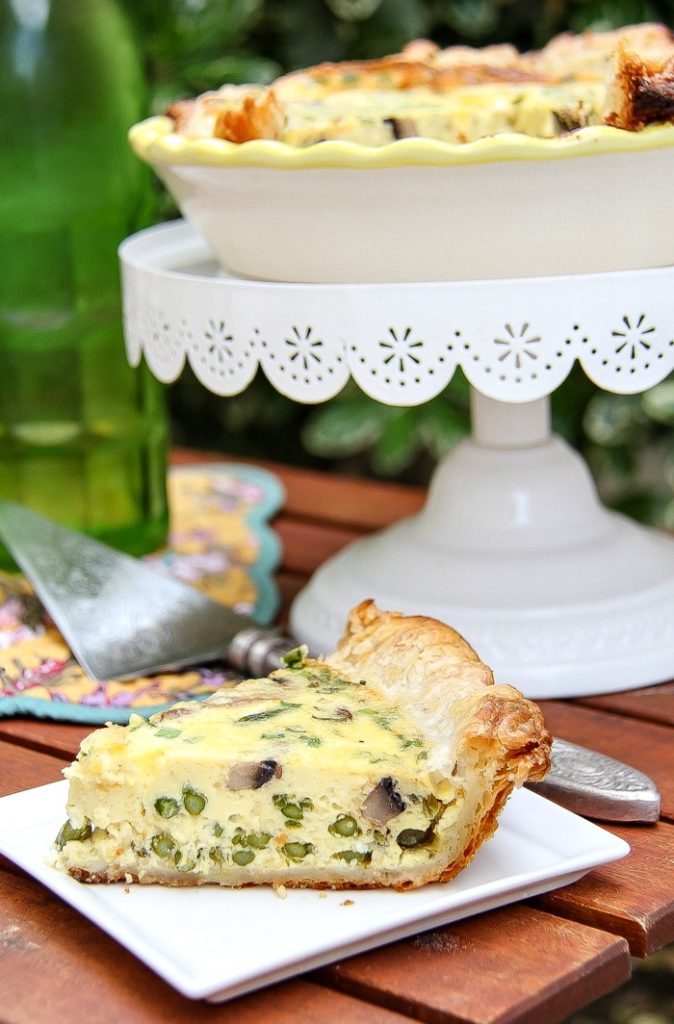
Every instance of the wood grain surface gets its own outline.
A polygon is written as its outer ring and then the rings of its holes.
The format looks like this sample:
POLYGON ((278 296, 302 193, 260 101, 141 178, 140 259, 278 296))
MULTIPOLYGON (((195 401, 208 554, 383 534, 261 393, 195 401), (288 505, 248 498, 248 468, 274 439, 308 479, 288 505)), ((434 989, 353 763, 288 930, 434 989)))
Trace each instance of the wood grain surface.
MULTIPOLYGON (((630 857, 591 871, 574 885, 337 963, 316 973, 219 1006, 186 1000, 102 932, 7 862, 0 861, 0 1024, 35 1024, 74 1019, 91 1024, 107 1024, 112 1017, 134 1024, 177 1024, 206 1021, 256 1024, 401 1024, 412 1019, 440 1024, 554 1024, 628 978, 631 953, 644 957, 674 938, 674 682, 638 691, 572 701, 542 702, 552 733, 629 762, 654 778, 662 792, 663 820, 656 826, 609 826, 632 845, 630 857)), ((286 490, 286 501, 273 523, 283 543, 283 556, 277 579, 282 599, 281 623, 294 596, 319 564, 345 544, 418 509, 426 498, 422 489, 339 477, 261 462, 278 475, 286 490)), ((0 719, 0 795, 57 780, 92 727, 26 718, 0 719)), ((176 452, 174 462, 205 461, 202 454, 176 452)), ((213 461, 239 461, 212 455, 213 461)))
POLYGON ((320 973, 344 991, 403 1010, 415 1018, 439 1024, 531 1024, 553 1024, 628 979, 630 967, 627 945, 623 939, 613 940, 606 933, 516 905, 454 924, 343 962, 320 973), (541 1010, 542 999, 546 1000, 544 1017, 541 1010))
POLYGON ((611 712, 622 713, 629 716, 671 726, 674 726, 674 682, 670 681, 659 685, 636 690, 593 697, 584 698, 577 703, 590 707, 611 712))
POLYGON ((110 1024, 111 1020, 132 1024, 235 1024, 315 1024, 319 1021, 325 1024, 404 1024, 405 1016, 306 981, 294 981, 217 1006, 183 997, 87 920, 32 881, 0 872, 0 902, 3 912, 0 927, 0 1024, 52 1024, 59 1021, 76 1021, 85 1024, 110 1024))
POLYGON ((0 741, 0 797, 59 780, 62 776, 61 771, 70 762, 70 758, 64 759, 36 752, 20 746, 0 741))
POLYGON ((674 941, 674 826, 664 823, 647 826, 604 826, 630 844, 631 852, 626 858, 597 868, 572 885, 535 898, 535 905, 549 911, 625 937, 634 956, 644 957, 674 941))

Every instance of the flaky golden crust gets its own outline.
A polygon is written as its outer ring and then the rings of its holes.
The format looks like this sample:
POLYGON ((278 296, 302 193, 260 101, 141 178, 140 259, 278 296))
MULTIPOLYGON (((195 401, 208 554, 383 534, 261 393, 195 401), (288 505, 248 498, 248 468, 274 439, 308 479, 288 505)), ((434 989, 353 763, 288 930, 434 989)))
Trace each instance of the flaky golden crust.
POLYGON ((674 121, 674 52, 667 60, 645 60, 628 50, 626 45, 621 45, 616 54, 611 87, 608 93, 604 118, 606 123, 612 126, 632 131, 639 131, 648 124, 655 122, 674 121))
POLYGON ((365 601, 352 611, 345 634, 327 663, 355 678, 360 675, 401 705, 433 743, 427 764, 443 778, 463 788, 465 799, 464 813, 457 824, 457 840, 448 863, 437 880, 447 881, 465 867, 485 840, 496 830, 498 815, 514 787, 542 778, 550 767, 551 740, 539 708, 510 685, 495 685, 492 673, 467 642, 454 629, 432 618, 380 612, 372 601, 365 601))
POLYGON ((603 32, 587 31, 577 34, 566 32, 553 37, 542 50, 522 55, 522 62, 531 69, 547 75, 556 80, 571 76, 581 79, 604 79, 610 58, 620 46, 624 46, 644 59, 661 59, 672 50, 674 43, 671 31, 664 25, 653 23, 635 24, 603 32))

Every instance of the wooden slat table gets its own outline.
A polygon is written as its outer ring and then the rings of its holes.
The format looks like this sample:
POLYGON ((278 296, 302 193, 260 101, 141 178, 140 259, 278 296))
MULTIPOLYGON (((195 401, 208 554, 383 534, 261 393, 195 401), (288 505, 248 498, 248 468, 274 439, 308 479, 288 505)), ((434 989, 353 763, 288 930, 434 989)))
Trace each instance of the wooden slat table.
MULTIPOLYGON (((595 870, 572 886, 390 945, 217 1007, 184 999, 111 939, 5 860, 0 860, 0 1024, 39 1024, 73 1018, 92 1024, 122 1018, 130 1024, 169 1024, 236 1021, 242 1024, 403 1024, 412 1020, 448 1024, 554 1024, 624 982, 630 975, 631 955, 646 956, 674 939, 674 683, 639 691, 576 701, 550 701, 543 704, 548 724, 555 734, 627 760, 655 778, 662 791, 662 820, 655 826, 610 827, 633 846, 629 858, 595 870)), ((423 490, 392 484, 353 480, 272 464, 285 486, 288 500, 274 523, 285 549, 277 578, 284 602, 281 616, 315 567, 353 538, 382 527, 421 506, 423 490)), ((2 795, 56 780, 89 728, 31 719, 0 719, 0 791, 2 795)), ((176 452, 175 461, 196 461, 189 452, 176 452)))

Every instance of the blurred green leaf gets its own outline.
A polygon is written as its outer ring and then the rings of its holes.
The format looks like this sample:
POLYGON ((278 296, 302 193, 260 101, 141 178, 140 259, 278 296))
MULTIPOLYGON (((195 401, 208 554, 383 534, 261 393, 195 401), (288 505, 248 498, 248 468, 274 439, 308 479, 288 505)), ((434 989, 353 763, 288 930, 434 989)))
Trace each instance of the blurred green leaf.
POLYGON ((471 42, 481 41, 495 31, 498 24, 498 7, 489 0, 445 0, 441 7, 443 19, 456 33, 471 42))
POLYGON ((468 434, 470 425, 467 409, 463 408, 451 403, 445 395, 431 400, 424 405, 419 430, 420 436, 429 452, 436 460, 441 458, 457 444, 464 437, 468 434))
POLYGON ((382 0, 325 0, 326 4, 338 18, 347 21, 361 21, 372 16, 381 5, 382 0))
POLYGON ((341 42, 335 30, 334 18, 322 0, 293 0, 293 3, 267 3, 262 29, 276 56, 286 69, 294 69, 325 61, 336 61, 346 56, 341 42))
POLYGON ((239 53, 237 54, 221 56, 211 60, 188 63, 183 70, 182 79, 189 89, 190 94, 216 89, 225 83, 243 84, 250 83, 268 84, 281 74, 281 68, 277 63, 251 54, 239 53))
POLYGON ((383 0, 373 16, 361 24, 361 34, 353 42, 354 56, 361 58, 376 57, 397 52, 409 41, 415 38, 428 36, 432 25, 432 17, 429 4, 423 0, 383 0))
POLYGON ((381 435, 372 452, 372 466, 377 474, 389 477, 400 473, 412 463, 421 446, 421 439, 416 428, 418 413, 418 408, 406 408, 404 409, 394 409, 384 423, 381 435))
POLYGON ((674 376, 644 393, 642 397, 642 403, 644 410, 650 419, 674 427, 674 376))
POLYGON ((588 404, 582 421, 587 437, 595 443, 603 445, 615 445, 624 444, 634 429, 646 422, 647 418, 638 395, 615 395, 599 393, 588 404))
POLYGON ((571 14, 568 27, 574 31, 581 31, 586 28, 600 31, 615 28, 624 25, 650 21, 667 20, 662 9, 665 5, 640 0, 577 0, 575 13, 571 14))
POLYGON ((389 410, 363 395, 358 394, 345 400, 336 400, 316 411, 309 419, 302 432, 303 441, 309 451, 314 454, 332 458, 348 456, 365 451, 378 441, 382 434, 389 410))

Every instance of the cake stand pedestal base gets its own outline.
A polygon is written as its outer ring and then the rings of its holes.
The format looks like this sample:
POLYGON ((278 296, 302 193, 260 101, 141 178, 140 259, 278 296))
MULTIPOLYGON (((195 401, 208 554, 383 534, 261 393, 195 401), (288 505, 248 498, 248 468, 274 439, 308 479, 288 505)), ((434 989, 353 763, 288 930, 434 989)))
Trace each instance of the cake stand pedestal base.
POLYGON ((511 682, 533 698, 565 697, 624 690, 667 680, 674 655, 674 540, 602 507, 586 464, 563 440, 549 435, 547 400, 508 407, 473 393, 473 439, 462 442, 438 467, 424 509, 382 532, 352 544, 321 567, 296 600, 291 611, 291 630, 316 653, 332 650, 343 629, 349 609, 370 596, 383 609, 434 616, 456 627, 493 669, 498 682, 511 682))

